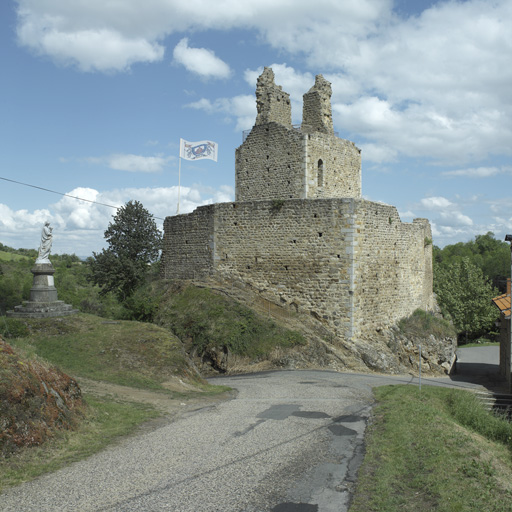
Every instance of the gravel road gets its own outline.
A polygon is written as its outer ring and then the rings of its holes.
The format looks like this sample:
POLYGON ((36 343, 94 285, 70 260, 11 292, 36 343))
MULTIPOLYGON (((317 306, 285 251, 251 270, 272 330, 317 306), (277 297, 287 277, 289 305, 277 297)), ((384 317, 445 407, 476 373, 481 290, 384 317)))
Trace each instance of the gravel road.
MULTIPOLYGON (((8 490, 0 498, 0 512, 111 511, 120 512, 141 511, 205 512, 212 511, 235 512, 347 511, 358 465, 362 461, 364 433, 373 402, 372 387, 376 385, 413 382, 412 376, 394 377, 340 373, 325 371, 280 371, 213 379, 238 390, 236 398, 187 413, 153 431, 126 438, 115 446, 62 470, 8 490)), ((449 378, 426 382, 450 385, 449 378)))

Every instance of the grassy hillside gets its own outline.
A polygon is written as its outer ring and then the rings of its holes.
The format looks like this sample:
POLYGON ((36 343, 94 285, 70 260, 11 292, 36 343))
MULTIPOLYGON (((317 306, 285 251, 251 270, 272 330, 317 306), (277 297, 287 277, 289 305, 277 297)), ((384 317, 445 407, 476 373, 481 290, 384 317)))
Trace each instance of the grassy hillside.
POLYGON ((350 512, 393 512, 397 511, 424 512, 435 510, 441 512, 503 512, 512 510, 512 423, 486 411, 471 392, 454 389, 423 387, 421 392, 414 386, 385 386, 374 391, 378 401, 366 439, 366 455, 358 476, 357 488, 350 512))
POLYGON ((89 314, 78 314, 70 317, 41 319, 13 319, 0 317, 0 330, 14 348, 2 342, 0 349, 0 487, 17 484, 95 453, 120 436, 128 434, 141 423, 162 414, 146 403, 148 393, 152 395, 153 403, 178 399, 178 404, 189 399, 205 398, 226 391, 225 387, 208 385, 191 365, 183 351, 181 341, 165 329, 148 323, 109 320, 89 314), (88 387, 94 381, 94 390, 104 388, 109 397, 86 395, 83 402, 79 387, 83 379, 88 379, 88 387), (122 389, 124 396, 119 396, 119 385, 130 386, 122 389), (117 385, 114 397, 110 395, 113 385, 117 385))
POLYGON ((130 433, 140 424, 159 415, 154 409, 143 404, 119 402, 113 400, 89 397, 85 400, 76 381, 42 359, 13 348, 0 338, 0 491, 5 487, 18 484, 86 457, 100 450, 120 436, 130 433))
POLYGON ((135 387, 150 389, 165 389, 165 383, 175 377, 201 384, 201 379, 190 365, 182 349, 181 342, 164 328, 151 324, 131 321, 109 320, 89 314, 79 314, 68 317, 40 319, 2 319, 4 333, 21 329, 20 325, 27 329, 24 336, 11 340, 14 345, 49 361, 78 379, 82 377, 135 387))
POLYGON ((21 255, 13 252, 9 252, 2 250, 0 250, 0 261, 14 261, 27 260, 32 259, 27 256, 21 255))
POLYGON ((217 371, 231 371, 229 360, 234 357, 243 358, 253 362, 271 358, 272 353, 277 350, 284 351, 306 345, 306 340, 300 332, 288 329, 279 325, 271 318, 258 314, 248 307, 226 296, 205 288, 189 285, 171 284, 158 284, 159 291, 153 290, 153 296, 158 296, 158 302, 153 318, 155 322, 170 330, 183 341, 186 349, 190 354, 208 362, 217 371))

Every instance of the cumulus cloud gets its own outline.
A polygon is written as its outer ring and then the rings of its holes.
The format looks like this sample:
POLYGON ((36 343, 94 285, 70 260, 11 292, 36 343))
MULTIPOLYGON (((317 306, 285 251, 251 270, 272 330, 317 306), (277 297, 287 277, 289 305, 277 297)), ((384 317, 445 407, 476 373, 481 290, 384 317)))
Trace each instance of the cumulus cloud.
POLYGON ((362 157, 365 162, 372 162, 376 163, 391 162, 396 161, 398 153, 395 149, 382 145, 375 144, 369 143, 365 143, 361 145, 362 157))
POLYGON ((231 70, 227 64, 215 55, 213 51, 203 48, 193 48, 188 46, 188 38, 182 38, 174 49, 173 56, 175 62, 183 65, 187 70, 196 74, 204 78, 213 78, 222 79, 229 78, 231 74, 231 70))
POLYGON ((421 216, 431 219, 432 230, 436 245, 444 245, 453 241, 453 239, 464 239, 468 240, 472 238, 477 234, 488 231, 480 218, 477 223, 463 211, 473 204, 478 203, 479 198, 457 198, 450 200, 441 196, 434 196, 424 198, 414 207, 421 212, 421 216))
POLYGON ((445 226, 473 226, 473 220, 467 216, 458 211, 441 211, 440 214, 440 218, 443 219, 445 226))
MULTIPOLYGON (((153 0, 149 5, 138 0, 70 2, 66 0, 18 0, 18 41, 23 45, 66 64, 73 63, 84 71, 126 71, 134 62, 155 62, 163 59, 165 38, 172 34, 194 31, 243 29, 249 38, 276 49, 283 55, 303 60, 312 69, 324 72, 333 85, 333 113, 335 124, 356 138, 379 147, 388 147, 390 152, 377 154, 374 161, 392 161, 399 155, 430 158, 433 162, 461 166, 497 154, 512 155, 512 103, 510 97, 512 78, 512 33, 508 22, 512 17, 512 3, 508 0, 475 0, 437 2, 417 15, 406 17, 395 11, 393 0, 369 0, 348 2, 293 0, 247 0, 237 3, 227 0, 219 0, 212 10, 208 1, 153 0), (207 8, 209 16, 197 16, 207 8)), ((228 77, 229 66, 208 49, 190 47, 186 36, 174 47, 175 60, 202 77, 228 77)), ((292 96, 292 102, 300 102, 300 96, 313 84, 313 78, 283 64, 275 67, 277 80, 292 96)), ((230 104, 235 98, 205 99, 215 106, 219 102, 230 104)), ((255 70, 248 70, 244 76, 254 86, 255 70)), ((300 106, 294 105, 294 119, 300 118, 300 106)))
POLYGON ((115 30, 98 28, 79 30, 68 32, 59 27, 58 19, 51 17, 28 21, 29 14, 27 12, 24 23, 18 28, 18 38, 20 43, 33 49, 38 53, 45 55, 50 55, 57 61, 65 65, 74 64, 83 71, 125 71, 135 62, 153 62, 162 60, 164 53, 164 48, 159 44, 140 37, 127 37, 115 30))
POLYGON ((114 154, 104 157, 90 157, 85 160, 92 164, 105 165, 112 169, 130 172, 134 172, 155 173, 162 172, 168 162, 175 159, 175 157, 153 156, 145 156, 130 154, 114 154))
POLYGON ((213 101, 203 98, 194 102, 187 104, 186 107, 204 111, 209 114, 221 114, 229 120, 236 118, 236 123, 235 130, 240 131, 249 129, 253 126, 256 116, 256 103, 253 95, 241 95, 231 98, 219 98, 213 101))
POLYGON ((435 210, 444 209, 452 206, 454 204, 447 199, 443 197, 430 197, 421 199, 421 204, 424 209, 431 210, 435 210))
MULTIPOLYGON (((80 256, 90 256, 92 251, 99 252, 105 243, 103 235, 116 210, 130 200, 139 200, 155 218, 159 228, 163 230, 163 218, 176 213, 178 198, 178 187, 139 188, 123 188, 103 192, 90 188, 79 187, 70 191, 56 203, 46 209, 30 211, 26 210, 13 210, 0 202, 0 229, 4 244, 16 247, 37 248, 40 240, 40 231, 45 221, 49 220, 54 228, 53 253, 74 253, 80 256)), ((199 206, 216 202, 230 201, 234 200, 234 190, 228 186, 221 186, 217 189, 193 186, 180 188, 180 213, 189 213, 199 206)))

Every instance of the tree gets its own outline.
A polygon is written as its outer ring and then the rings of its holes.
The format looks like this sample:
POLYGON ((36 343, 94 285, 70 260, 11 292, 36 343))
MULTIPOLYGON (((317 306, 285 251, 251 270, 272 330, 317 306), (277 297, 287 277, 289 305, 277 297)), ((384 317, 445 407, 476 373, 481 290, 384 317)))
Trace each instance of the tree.
POLYGON ((481 269, 471 262, 468 257, 463 257, 445 265, 435 264, 434 275, 434 291, 437 295, 438 303, 444 315, 450 318, 459 334, 465 334, 465 338, 475 338, 490 331, 498 315, 498 309, 490 303, 492 298, 498 295, 498 292, 486 278, 481 269))
POLYGON ((104 234, 109 247, 98 254, 93 252, 93 257, 88 259, 92 281, 102 287, 102 295, 112 291, 120 301, 125 301, 144 280, 150 265, 158 259, 162 243, 162 236, 152 216, 139 201, 130 201, 119 209, 104 234))
POLYGON ((460 261, 465 257, 469 258, 472 263, 480 268, 485 276, 491 281, 494 286, 499 287, 502 293, 506 290, 506 280, 510 275, 510 246, 506 242, 495 239, 493 232, 488 232, 484 235, 477 235, 474 240, 465 243, 461 242, 452 245, 448 245, 441 249, 434 247, 434 261, 442 266, 446 266, 460 261))

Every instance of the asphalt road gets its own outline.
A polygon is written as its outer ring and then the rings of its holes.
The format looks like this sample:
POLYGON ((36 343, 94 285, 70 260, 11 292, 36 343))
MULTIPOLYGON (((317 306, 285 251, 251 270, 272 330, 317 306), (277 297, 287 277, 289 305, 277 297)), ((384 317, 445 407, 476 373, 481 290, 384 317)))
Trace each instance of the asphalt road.
MULTIPOLYGON (((281 371, 215 379, 238 390, 237 398, 188 413, 154 431, 124 439, 120 444, 62 470, 6 491, 0 498, 0 512, 111 511, 119 512, 142 511, 205 512, 212 511, 234 512, 295 511, 343 512, 347 510, 357 470, 363 456, 364 431, 373 402, 372 387, 385 384, 418 382, 412 376, 394 377, 315 371, 281 371)), ((451 381, 446 379, 425 379, 423 383, 450 385, 451 381)), ((460 381, 457 386, 471 385, 460 381)))

